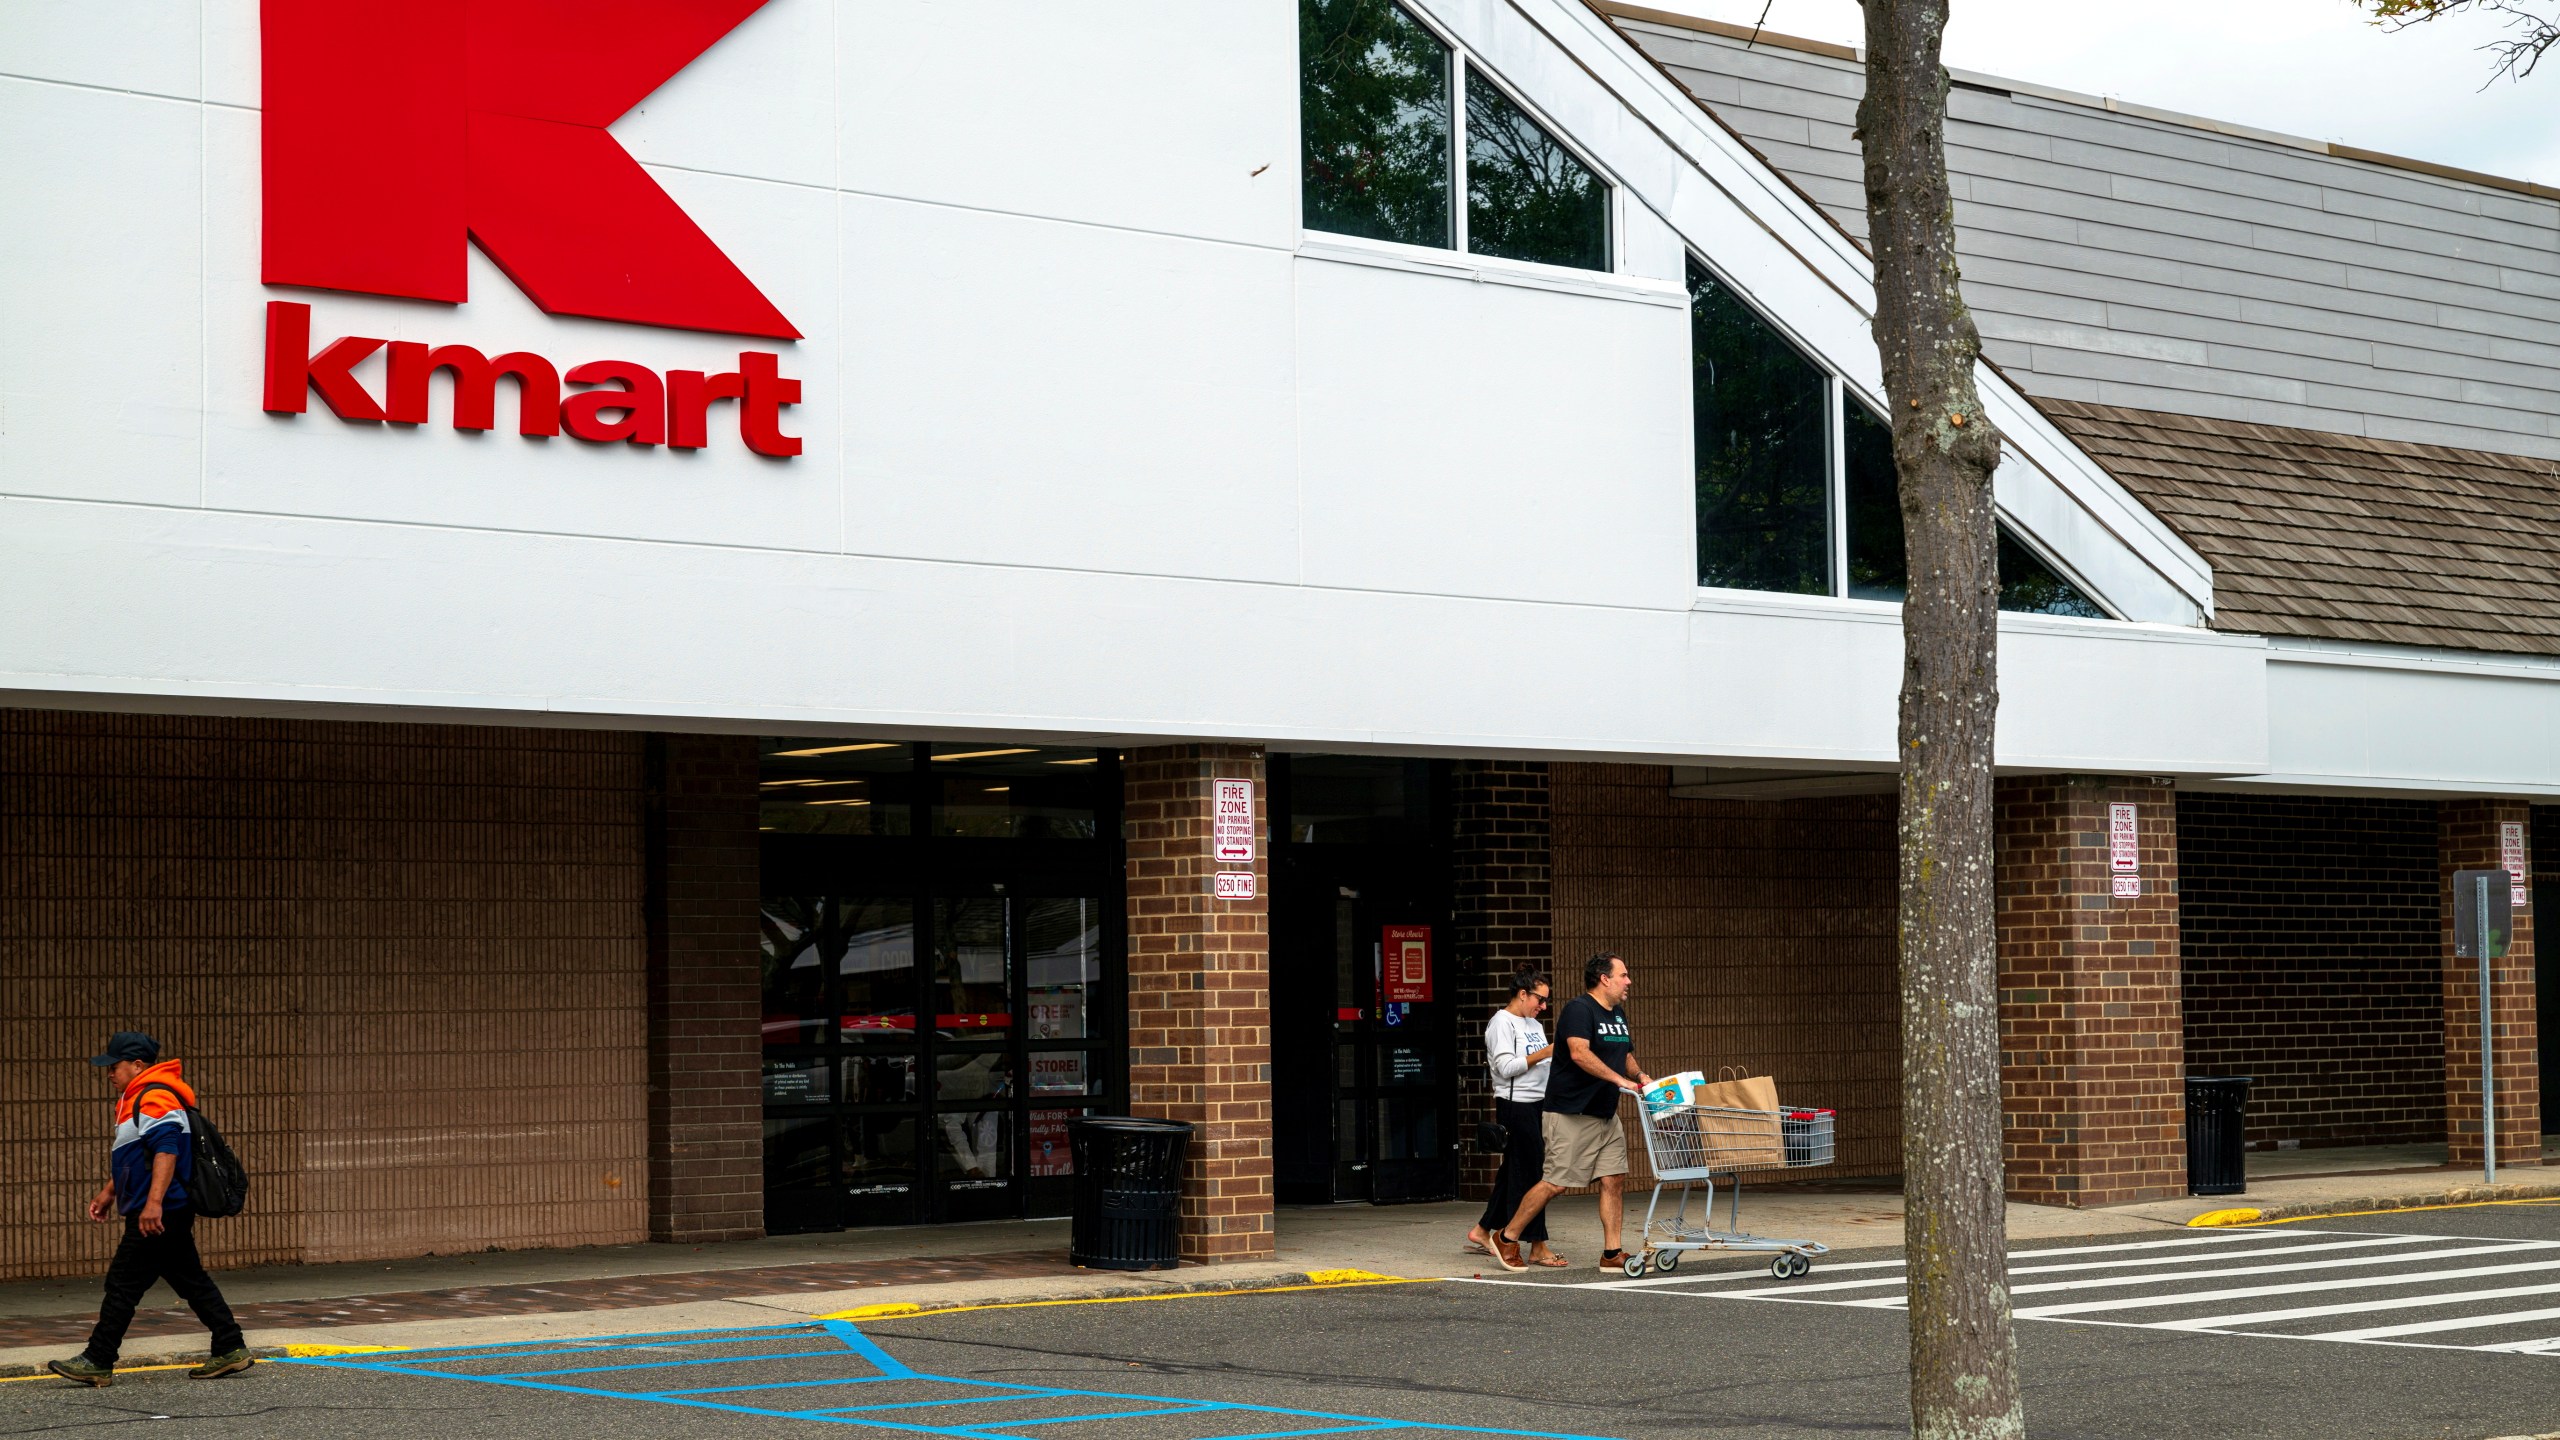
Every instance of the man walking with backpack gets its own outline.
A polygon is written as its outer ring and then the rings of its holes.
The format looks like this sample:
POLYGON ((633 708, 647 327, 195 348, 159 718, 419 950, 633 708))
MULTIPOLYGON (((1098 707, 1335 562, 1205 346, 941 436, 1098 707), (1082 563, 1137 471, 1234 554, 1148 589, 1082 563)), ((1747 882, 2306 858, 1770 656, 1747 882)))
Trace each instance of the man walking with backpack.
POLYGON ((119 1089, 109 1182, 88 1202, 89 1218, 103 1223, 121 1214, 125 1231, 108 1269, 99 1320, 81 1356, 48 1363, 52 1373, 91 1387, 111 1384, 122 1341, 139 1303, 155 1281, 165 1280, 212 1332, 209 1359, 189 1372, 192 1379, 214 1379, 248 1370, 253 1362, 239 1325, 199 1257, 192 1232, 196 1215, 187 1188, 197 1167, 191 1113, 197 1100, 175 1060, 159 1061, 159 1046, 147 1033, 118 1031, 90 1064, 107 1069, 119 1089))

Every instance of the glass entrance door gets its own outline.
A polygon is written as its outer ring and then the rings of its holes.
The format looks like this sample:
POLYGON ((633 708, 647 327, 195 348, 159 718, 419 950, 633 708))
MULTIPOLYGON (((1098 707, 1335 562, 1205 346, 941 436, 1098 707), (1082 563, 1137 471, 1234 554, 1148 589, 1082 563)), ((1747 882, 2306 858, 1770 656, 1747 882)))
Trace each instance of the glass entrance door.
POLYGON ((1116 852, 1096 812, 1106 765, 1091 753, 1004 747, 1008 761, 1076 770, 1081 785, 1046 774, 973 773, 953 764, 985 757, 873 749, 862 755, 865 788, 851 794, 829 768, 812 784, 806 755, 770 759, 762 925, 767 1228, 777 1233, 869 1225, 1064 1214, 1072 1197, 1067 1120, 1125 1094, 1116 852), (1032 787, 1050 830, 1073 827, 1080 790, 1083 836, 990 834, 989 815, 1020 812, 996 797, 1032 787), (794 811, 860 797, 907 812, 906 824, 882 825, 877 815, 813 820, 794 811))
POLYGON ((1278 1198, 1290 1203, 1448 1199, 1456 1185, 1455 1025, 1446 946, 1445 853, 1436 842, 1435 770, 1428 762, 1295 755, 1273 763, 1273 810, 1293 822, 1273 850, 1273 1008, 1278 1198))

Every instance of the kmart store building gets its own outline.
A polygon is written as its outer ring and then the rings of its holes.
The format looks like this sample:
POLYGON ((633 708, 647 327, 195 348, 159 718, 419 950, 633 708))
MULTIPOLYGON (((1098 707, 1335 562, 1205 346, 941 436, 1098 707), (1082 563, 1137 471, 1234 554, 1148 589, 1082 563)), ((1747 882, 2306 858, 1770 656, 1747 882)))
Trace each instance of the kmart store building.
MULTIPOLYGON (((1855 57, 1572 0, 961 6, 795 0, 649 7, 626 44, 600 50, 563 2, 501 30, 461 3, 357 17, 312 0, 204 0, 138 32, 69 8, 2 20, 0 275, 0 976, 0 1274, 86 1269, 96 1035, 139 1025, 181 1055, 262 1179, 223 1259, 313 1260, 1059 1214, 1074 1114, 1136 1111, 1197 1123, 1186 1245, 1201 1259, 1267 1253, 1292 1204, 1473 1194, 1460 1136, 1483 1096, 1472 1038, 1511 967, 1626 953, 1648 1063, 1754 1069, 1842 1112, 1842 1174, 1898 1169, 1891 778, 1901 572, 1848 112, 1855 57)), ((2560 601, 2547 556, 2560 527, 2560 206, 2534 188, 1961 76, 1951 142, 2003 468, 2001 931, 2012 1191, 2050 1203, 2110 1204, 2183 1189, 2182 1077, 2255 1074, 2254 1141, 2479 1162, 2477 993, 2445 944, 2444 875, 2560 852, 2560 601)), ((2532 904, 2493 994, 2505 1163, 2541 1158, 2532 904)))

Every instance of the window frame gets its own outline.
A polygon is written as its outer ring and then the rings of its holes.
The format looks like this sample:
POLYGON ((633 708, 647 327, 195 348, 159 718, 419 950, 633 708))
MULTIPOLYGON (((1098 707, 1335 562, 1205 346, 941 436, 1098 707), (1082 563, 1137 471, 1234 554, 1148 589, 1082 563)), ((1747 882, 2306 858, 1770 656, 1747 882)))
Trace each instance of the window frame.
MULTIPOLYGON (((1471 49, 1436 18, 1398 0, 1387 1, 1450 50, 1448 78, 1451 117, 1447 163, 1450 183, 1451 245, 1445 249, 1307 227, 1302 206, 1299 229, 1302 245, 1312 239, 1325 246, 1374 247, 1383 252, 1463 265, 1497 267, 1540 276, 1626 278, 1624 185, 1617 175, 1491 66, 1480 61, 1471 49), (1606 269, 1597 270, 1477 253, 1470 248, 1469 222, 1467 79, 1477 72, 1607 188, 1608 201, 1603 214, 1606 269)), ((1299 114, 1299 129, 1304 134, 1304 113, 1299 114)))
MULTIPOLYGON (((1693 550, 1691 572, 1696 596, 1719 601, 1750 599, 1789 604, 1830 601, 1863 609, 1899 612, 1904 602, 1850 597, 1847 492, 1846 417, 1848 405, 1862 402, 1876 417, 1889 417, 1891 407, 1845 380, 1799 333, 1772 316, 1749 291, 1731 281, 1724 272, 1693 247, 1684 247, 1688 262, 1704 269, 1748 308, 1752 315, 1823 373, 1825 379, 1827 452, 1826 463, 1829 589, 1823 594, 1754 590, 1694 584, 1699 559, 1693 550)), ((2001 530, 2104 612, 2108 621, 2124 621, 2122 613, 2046 544, 2017 523, 1995 500, 1995 521, 2001 530)), ((2019 463, 2013 442, 2004 463, 2019 463)), ((2035 613, 2003 610, 2003 615, 2035 613)))

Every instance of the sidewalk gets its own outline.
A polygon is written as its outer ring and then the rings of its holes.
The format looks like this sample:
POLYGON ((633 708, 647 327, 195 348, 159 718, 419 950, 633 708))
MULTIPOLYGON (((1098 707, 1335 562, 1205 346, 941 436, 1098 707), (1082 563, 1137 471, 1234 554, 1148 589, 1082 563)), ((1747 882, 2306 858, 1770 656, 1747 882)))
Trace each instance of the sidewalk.
MULTIPOLYGON (((1080 1270, 1068 1264, 1066 1221, 1011 1222, 789 1237, 703 1246, 638 1245, 226 1271, 220 1278, 255 1347, 273 1352, 296 1346, 373 1347, 483 1343, 563 1336, 768 1324, 877 1306, 925 1307, 1175 1294, 1388 1276, 1431 1277, 1484 1273, 1492 1262, 1461 1251, 1475 1204, 1283 1208, 1277 1257, 1268 1262, 1131 1273, 1080 1270)), ((2016 1204, 2008 1208, 2011 1238, 2033 1242, 2180 1227, 2209 1212, 2256 1208, 2268 1218, 2448 1201, 2477 1186, 2478 1173, 2425 1169, 2254 1181, 2249 1194, 2082 1211, 2016 1204)), ((1840 1251, 1901 1245, 1902 1197, 1889 1191, 1807 1187, 1744 1193, 1741 1223, 1754 1232, 1818 1241, 1840 1251)), ((78 1349, 96 1312, 95 1276, 0 1285, 0 1375, 21 1374, 78 1349)), ((147 1300, 126 1348, 128 1367, 202 1355, 203 1333, 164 1288, 147 1300)), ((1555 1243, 1574 1268, 1534 1273, 1560 1282, 1591 1279, 1599 1238, 1590 1201, 1568 1197, 1555 1207, 1555 1243)), ((2529 1167, 2502 1174, 2501 1195, 2560 1195, 2560 1172, 2529 1167)), ((1640 1221, 1649 1191, 1631 1195, 1630 1229, 1640 1221)), ((1729 1220, 1720 1196, 1716 1224, 1729 1220)))

